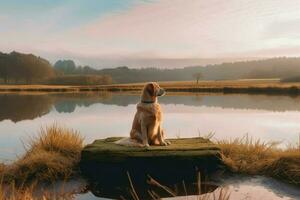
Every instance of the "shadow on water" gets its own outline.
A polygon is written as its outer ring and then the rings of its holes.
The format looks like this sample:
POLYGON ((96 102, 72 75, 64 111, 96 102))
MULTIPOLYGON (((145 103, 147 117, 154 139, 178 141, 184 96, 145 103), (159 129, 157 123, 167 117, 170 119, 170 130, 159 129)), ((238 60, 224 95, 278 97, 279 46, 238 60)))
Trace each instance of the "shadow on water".
MULTIPOLYGON (((230 199, 272 199, 276 200, 293 199, 299 199, 300 195, 300 191, 298 187, 290 184, 279 181, 269 177, 259 176, 249 176, 245 175, 228 173, 224 174, 216 174, 206 177, 206 181, 202 176, 201 183, 200 194, 213 193, 217 194, 217 190, 223 188, 230 195, 230 199)), ((86 190, 79 194, 80 199, 89 200, 88 196, 94 196, 102 198, 117 199, 121 199, 120 195, 126 199, 132 199, 131 188, 128 179, 124 178, 124 182, 119 182, 113 187, 107 188, 107 184, 89 180, 86 184, 87 184, 86 190)), ((153 178, 158 181, 158 184, 171 190, 176 197, 184 197, 178 199, 185 199, 185 196, 192 196, 196 197, 188 199, 198 199, 199 190, 197 176, 196 172, 190 174, 190 176, 180 180, 172 178, 168 180, 158 177, 153 178)), ((156 184, 148 184, 145 178, 141 184, 139 181, 140 177, 136 177, 131 174, 131 180, 137 193, 141 199, 154 199, 150 197, 148 190, 149 191, 153 192, 162 198, 172 197, 174 196, 161 187, 156 184)), ((118 179, 112 178, 110 179, 113 180, 118 181, 118 179)), ((181 175, 179 171, 177 175, 181 175)), ((212 198, 213 195, 209 194, 212 198)))
MULTIPOLYGON (((214 200, 213 195, 218 196, 218 191, 223 188, 225 192, 230 195, 230 199, 252 199, 256 200, 265 199, 279 200, 292 199, 299 199, 300 195, 300 191, 298 187, 290 184, 279 181, 269 177, 259 176, 251 176, 238 174, 224 173, 220 174, 215 174, 206 178, 206 181, 202 176, 201 183, 201 194, 213 192, 215 194, 207 194, 214 200)), ((125 199, 133 199, 132 197, 130 183, 125 172, 123 182, 117 182, 120 180, 115 177, 111 177, 110 180, 116 184, 112 187, 108 188, 106 183, 97 182, 97 180, 86 180, 82 178, 71 180, 67 182, 58 182, 52 187, 44 189, 54 194, 59 193, 63 187, 65 192, 74 195, 78 199, 83 200, 106 199, 120 199, 121 195, 125 199)), ((197 197, 199 193, 198 181, 196 171, 190 174, 192 177, 185 177, 184 179, 173 182, 159 177, 152 177, 157 181, 160 186, 156 184, 148 184, 146 179, 141 179, 132 173, 130 175, 133 186, 140 199, 151 199, 148 192, 149 191, 153 192, 162 198, 170 197, 174 196, 161 187, 166 187, 170 190, 175 193, 176 197, 174 200, 186 200, 188 195, 191 197, 187 199, 198 199, 197 197), (142 180, 142 184, 139 184, 138 179, 142 180)), ((177 175, 181 175, 179 171, 177 175)))
POLYGON ((139 199, 148 200, 154 199, 150 195, 153 194, 162 198, 180 196, 195 195, 202 194, 215 191, 214 190, 219 187, 215 183, 208 181, 200 181, 201 180, 205 180, 205 176, 201 176, 202 179, 199 179, 200 182, 198 183, 196 171, 192 171, 195 173, 183 173, 179 172, 175 175, 170 176, 170 174, 159 176, 152 177, 151 175, 145 176, 135 173, 137 172, 132 171, 131 173, 126 173, 121 176, 116 176, 116 175, 109 177, 109 181, 106 177, 91 178, 87 178, 87 186, 86 191, 91 192, 94 196, 99 197, 113 199, 132 199, 132 193, 133 189, 138 195, 139 199))
MULTIPOLYGON (((155 178, 150 176, 145 179, 135 175, 135 173, 124 173, 124 179, 114 176, 109 179, 115 184, 101 182, 99 178, 88 179, 81 177, 74 178, 67 181, 57 181, 51 184, 41 184, 34 189, 34 196, 39 199, 43 198, 44 191, 47 191, 55 200, 59 197, 71 197, 69 199, 91 200, 92 199, 135 199, 132 192, 135 192, 140 200, 149 200, 173 197, 204 194, 212 192, 219 188, 215 181, 206 179, 206 180, 201 176, 202 179, 197 179, 198 175, 195 170, 192 177, 185 177, 185 179, 177 180, 170 176, 169 179, 158 177, 155 178), (153 196, 158 197, 160 198, 153 198, 153 196)), ((177 175, 181 175, 179 171, 177 175)))
MULTIPOLYGON (((50 112, 53 107, 58 113, 71 113, 75 111, 77 107, 88 107, 95 104, 126 106, 136 104, 140 99, 139 95, 129 94, 101 92, 102 93, 91 92, 89 93, 72 93, 28 94, 16 93, 0 94, 0 103, 1 107, 0 114, 0 121, 8 119, 14 122, 40 117, 50 112)), ((187 93, 185 94, 168 95, 160 98, 160 104, 181 104, 191 106, 199 106, 214 107, 238 109, 252 109, 272 111, 300 111, 300 97, 268 95, 255 95, 237 94, 231 95, 213 94, 191 94, 187 93)))

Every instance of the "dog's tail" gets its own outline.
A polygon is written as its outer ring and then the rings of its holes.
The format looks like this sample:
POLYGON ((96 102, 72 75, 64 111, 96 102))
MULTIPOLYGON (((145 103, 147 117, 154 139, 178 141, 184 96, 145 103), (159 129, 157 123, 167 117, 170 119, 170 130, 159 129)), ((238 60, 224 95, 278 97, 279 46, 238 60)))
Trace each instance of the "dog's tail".
POLYGON ((113 143, 124 146, 137 147, 143 147, 143 145, 135 140, 130 138, 123 138, 113 143))

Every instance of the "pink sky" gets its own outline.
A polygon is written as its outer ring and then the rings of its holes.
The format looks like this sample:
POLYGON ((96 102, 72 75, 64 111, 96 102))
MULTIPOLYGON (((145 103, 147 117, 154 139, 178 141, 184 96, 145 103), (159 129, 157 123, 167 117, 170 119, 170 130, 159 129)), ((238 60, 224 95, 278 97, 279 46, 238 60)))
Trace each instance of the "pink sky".
POLYGON ((72 58, 79 62, 88 60, 107 59, 150 58, 206 58, 251 57, 294 56, 299 56, 300 44, 300 2, 296 0, 283 1, 277 0, 266 0, 262 1, 256 0, 222 0, 162 0, 148 3, 141 3, 135 4, 128 8, 89 19, 83 23, 71 26, 57 28, 56 25, 67 16, 70 5, 60 5, 37 18, 24 20, 14 26, 5 23, 13 21, 13 16, 0 14, 0 21, 4 22, 5 28, 0 29, 0 51, 7 52, 13 50, 36 53, 52 60, 60 58, 72 58))

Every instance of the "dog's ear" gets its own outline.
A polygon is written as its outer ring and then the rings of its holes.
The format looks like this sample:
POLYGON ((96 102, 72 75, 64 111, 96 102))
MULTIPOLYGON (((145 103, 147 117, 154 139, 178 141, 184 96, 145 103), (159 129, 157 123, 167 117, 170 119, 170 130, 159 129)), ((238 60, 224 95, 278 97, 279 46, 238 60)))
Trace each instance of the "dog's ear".
POLYGON ((155 92, 155 87, 153 83, 149 83, 147 86, 147 92, 151 95, 149 96, 154 96, 155 92))

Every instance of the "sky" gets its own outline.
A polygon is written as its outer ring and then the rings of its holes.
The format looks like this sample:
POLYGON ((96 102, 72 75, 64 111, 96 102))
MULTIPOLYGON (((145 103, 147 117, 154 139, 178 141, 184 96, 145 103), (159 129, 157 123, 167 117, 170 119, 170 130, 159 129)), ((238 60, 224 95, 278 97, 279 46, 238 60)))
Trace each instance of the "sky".
POLYGON ((148 65, 158 65, 163 60, 176 60, 183 60, 189 65, 188 61, 199 62, 204 58, 208 62, 217 62, 216 59, 232 59, 289 56, 300 56, 300 0, 290 0, 286 1, 278 0, 205 0, 25 0, 0 0, 0 51, 8 53, 14 50, 26 53, 33 53, 54 62, 59 59, 72 59, 81 64, 88 64, 97 67, 123 65, 141 65, 142 61, 148 60, 148 65))

